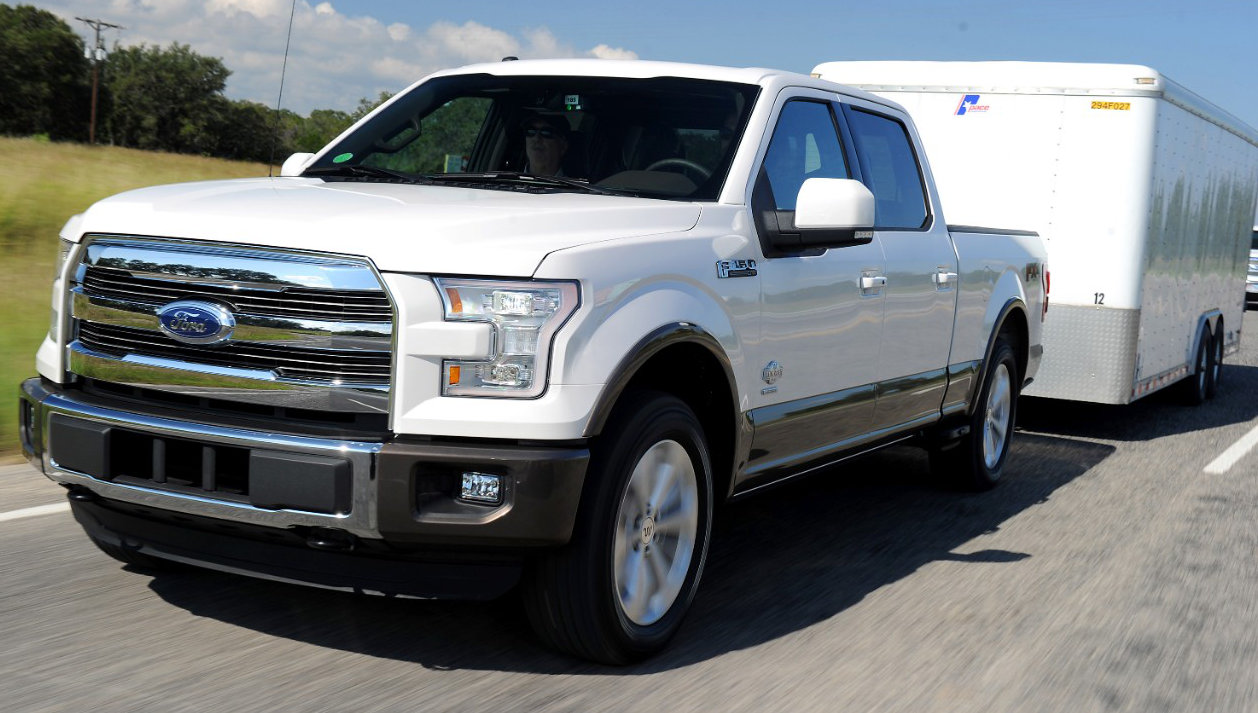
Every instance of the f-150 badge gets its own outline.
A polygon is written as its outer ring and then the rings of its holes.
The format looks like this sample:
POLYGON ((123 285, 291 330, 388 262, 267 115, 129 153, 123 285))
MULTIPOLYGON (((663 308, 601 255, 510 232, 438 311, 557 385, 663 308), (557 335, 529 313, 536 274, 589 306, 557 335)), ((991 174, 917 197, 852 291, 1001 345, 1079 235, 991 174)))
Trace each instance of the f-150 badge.
POLYGON ((731 260, 720 260, 716 262, 717 274, 719 279, 739 277, 752 277, 758 274, 756 262, 754 259, 735 259, 731 260))

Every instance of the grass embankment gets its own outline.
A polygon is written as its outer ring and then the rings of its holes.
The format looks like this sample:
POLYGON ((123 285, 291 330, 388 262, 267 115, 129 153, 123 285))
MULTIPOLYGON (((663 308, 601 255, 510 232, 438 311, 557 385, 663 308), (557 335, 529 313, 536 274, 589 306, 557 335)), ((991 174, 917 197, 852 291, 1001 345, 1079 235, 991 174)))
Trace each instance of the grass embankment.
POLYGON ((18 458, 16 393, 22 380, 35 374, 34 355, 49 325, 50 291, 59 231, 70 216, 82 212, 98 199, 132 188, 185 181, 266 175, 266 165, 123 149, 0 137, 0 164, 6 177, 0 181, 0 462, 18 458))

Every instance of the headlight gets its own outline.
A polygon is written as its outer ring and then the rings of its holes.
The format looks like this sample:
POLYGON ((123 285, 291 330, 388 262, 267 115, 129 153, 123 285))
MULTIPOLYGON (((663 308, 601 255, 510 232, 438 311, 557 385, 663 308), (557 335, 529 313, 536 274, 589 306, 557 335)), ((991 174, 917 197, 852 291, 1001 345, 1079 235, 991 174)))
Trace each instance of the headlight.
POLYGON ((490 353, 483 360, 449 359, 443 362, 443 396, 489 396, 536 397, 545 390, 553 336, 579 305, 578 284, 569 282, 505 282, 435 278, 435 282, 444 304, 444 320, 449 321, 489 322, 493 328, 490 353))

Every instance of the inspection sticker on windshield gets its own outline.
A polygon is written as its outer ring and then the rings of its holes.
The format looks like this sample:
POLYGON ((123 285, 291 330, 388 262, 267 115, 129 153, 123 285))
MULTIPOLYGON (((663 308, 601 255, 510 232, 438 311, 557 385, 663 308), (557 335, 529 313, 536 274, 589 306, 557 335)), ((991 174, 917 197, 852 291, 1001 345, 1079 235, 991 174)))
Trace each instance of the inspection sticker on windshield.
POLYGON ((758 274, 756 263, 754 259, 736 259, 732 260, 720 260, 716 262, 717 273, 719 279, 742 277, 752 277, 758 274))

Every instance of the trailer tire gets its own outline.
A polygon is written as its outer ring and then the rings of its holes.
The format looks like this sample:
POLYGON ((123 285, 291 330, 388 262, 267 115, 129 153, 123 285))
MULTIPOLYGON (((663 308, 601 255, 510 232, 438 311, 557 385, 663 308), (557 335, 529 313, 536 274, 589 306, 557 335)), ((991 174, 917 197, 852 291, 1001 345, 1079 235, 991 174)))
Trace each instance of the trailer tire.
POLYGON ((1016 409, 1019 393, 1017 378, 1018 371, 1015 352, 1002 334, 995 342, 978 397, 978 403, 968 421, 968 428, 958 440, 936 445, 930 449, 931 471, 959 489, 978 491, 990 489, 1000 480, 1009 450, 1016 418, 1016 409))
POLYGON ((1202 327, 1194 360, 1194 367, 1188 378, 1181 381, 1179 385, 1179 396, 1184 404, 1190 406, 1198 406, 1205 402, 1210 396, 1210 377, 1212 358, 1212 339, 1208 323, 1202 327))
POLYGON ((522 588, 525 610, 537 635, 554 648, 578 657, 612 665, 626 664, 658 653, 677 632, 696 591, 707 554, 712 518, 712 469, 703 430, 693 411, 681 399, 658 392, 630 393, 617 408, 594 446, 580 513, 569 544, 534 561, 522 588))
POLYGON ((1224 356, 1224 340, 1223 321, 1221 317, 1216 323, 1211 342, 1209 373, 1209 382, 1207 388, 1207 399, 1213 399, 1217 393, 1222 380, 1222 371, 1224 356))

